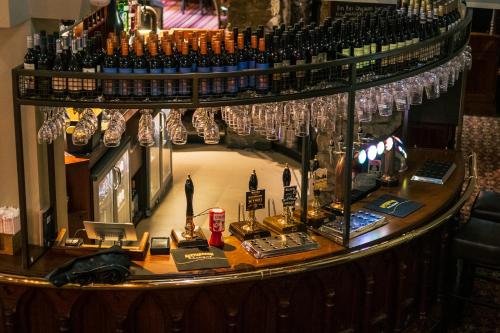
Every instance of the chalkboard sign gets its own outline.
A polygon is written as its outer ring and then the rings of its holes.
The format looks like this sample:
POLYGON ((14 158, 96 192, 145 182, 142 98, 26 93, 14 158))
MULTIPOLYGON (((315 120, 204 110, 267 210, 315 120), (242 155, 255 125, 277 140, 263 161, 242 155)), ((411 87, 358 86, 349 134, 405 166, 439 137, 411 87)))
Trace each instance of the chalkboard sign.
POLYGON ((260 189, 262 190, 258 190, 246 192, 246 210, 249 211, 254 210, 261 209, 265 208, 265 189, 260 189))
POLYGON ((291 207, 295 206, 295 204, 297 197, 297 186, 286 186, 288 187, 284 187, 284 195, 282 200, 285 207, 291 207))
POLYGON ((351 17, 355 17, 362 14, 367 13, 374 12, 378 8, 396 8, 396 0, 385 0, 365 1, 361 2, 355 1, 342 1, 331 1, 332 13, 333 18, 351 17))

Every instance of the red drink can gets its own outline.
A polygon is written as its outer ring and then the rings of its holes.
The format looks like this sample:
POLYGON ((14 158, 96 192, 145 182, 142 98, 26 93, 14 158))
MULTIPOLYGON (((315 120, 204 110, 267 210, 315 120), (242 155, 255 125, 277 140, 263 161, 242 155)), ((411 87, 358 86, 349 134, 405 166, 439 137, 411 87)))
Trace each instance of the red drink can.
POLYGON ((224 209, 220 208, 211 208, 209 211, 209 228, 212 233, 209 241, 209 245, 221 248, 224 246, 223 238, 222 237, 222 233, 225 229, 225 213, 224 209))

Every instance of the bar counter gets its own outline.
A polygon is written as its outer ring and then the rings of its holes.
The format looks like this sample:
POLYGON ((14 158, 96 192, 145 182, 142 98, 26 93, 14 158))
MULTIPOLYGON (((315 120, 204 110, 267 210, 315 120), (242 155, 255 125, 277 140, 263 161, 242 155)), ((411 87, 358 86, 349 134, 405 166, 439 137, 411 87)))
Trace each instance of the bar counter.
POLYGON ((389 223, 352 240, 348 249, 316 234, 312 237, 320 243, 320 248, 308 252, 257 260, 243 249, 237 239, 231 236, 225 237, 225 252, 231 266, 227 269, 179 272, 170 256, 147 256, 144 261, 134 261, 129 280, 123 285, 92 285, 84 287, 69 285, 56 289, 43 276, 72 257, 49 251, 30 270, 23 270, 3 260, 0 264, 0 292, 3 312, 0 321, 8 332, 40 331, 40 327, 44 327, 43 332, 243 332, 379 332, 417 330, 426 331, 439 323, 443 300, 442 295, 446 286, 446 262, 448 254, 449 235, 456 223, 454 216, 471 193, 475 185, 474 163, 468 173, 461 152, 446 150, 413 149, 409 151, 408 170, 401 175, 399 187, 383 187, 352 206, 353 211, 363 208, 368 202, 383 194, 391 194, 423 203, 423 207, 404 218, 384 215, 389 223), (457 165, 455 170, 444 186, 410 181, 411 176, 426 159, 452 160, 457 165), (468 185, 462 194, 464 182, 468 185))

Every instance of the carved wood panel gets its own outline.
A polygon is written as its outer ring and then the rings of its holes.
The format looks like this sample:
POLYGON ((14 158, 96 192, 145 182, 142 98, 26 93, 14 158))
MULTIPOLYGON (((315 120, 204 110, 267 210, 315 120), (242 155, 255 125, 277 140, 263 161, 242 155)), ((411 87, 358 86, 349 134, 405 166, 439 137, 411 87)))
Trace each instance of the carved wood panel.
POLYGON ((45 333, 56 332, 114 332, 146 333, 153 332, 215 332, 219 333, 332 332, 352 333, 363 332, 401 332, 417 321, 424 322, 428 316, 429 306, 436 303, 439 278, 448 238, 444 236, 442 230, 435 230, 431 234, 396 248, 352 262, 304 273, 257 281, 198 287, 200 286, 149 290, 100 291, 89 289, 28 288, 20 285, 0 285, 0 332, 41 332, 45 333))

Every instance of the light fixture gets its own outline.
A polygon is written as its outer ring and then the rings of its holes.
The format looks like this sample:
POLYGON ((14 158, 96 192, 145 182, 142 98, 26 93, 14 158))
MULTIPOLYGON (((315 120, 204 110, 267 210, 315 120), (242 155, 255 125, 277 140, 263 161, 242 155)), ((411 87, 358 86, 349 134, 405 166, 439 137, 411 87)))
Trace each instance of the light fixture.
POLYGON ((366 161, 367 155, 365 150, 363 149, 358 152, 358 160, 359 164, 364 164, 366 161))
POLYGON ((398 146, 398 149, 404 157, 405 159, 407 158, 407 154, 403 147, 402 146, 398 146))
POLYGON ((384 142, 380 141, 379 143, 378 141, 377 148, 377 153, 378 155, 382 155, 384 151, 385 145, 384 147, 384 142))
POLYGON ((368 149, 368 153, 367 155, 369 160, 374 160, 376 158, 377 154, 377 147, 374 145, 370 145, 368 149))
POLYGON ((388 152, 389 151, 393 148, 394 144, 394 141, 392 137, 388 137, 385 141, 385 148, 388 152))

